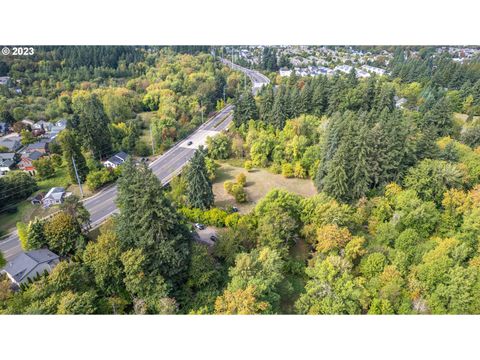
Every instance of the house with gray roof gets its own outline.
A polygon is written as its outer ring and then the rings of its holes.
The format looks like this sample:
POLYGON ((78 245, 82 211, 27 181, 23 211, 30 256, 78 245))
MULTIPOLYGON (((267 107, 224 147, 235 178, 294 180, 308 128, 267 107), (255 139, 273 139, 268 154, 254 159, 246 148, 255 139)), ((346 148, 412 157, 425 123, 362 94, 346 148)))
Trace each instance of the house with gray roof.
POLYGON ((44 207, 49 207, 53 205, 57 205, 62 203, 66 194, 65 189, 62 187, 54 187, 49 190, 45 196, 42 201, 44 207))
POLYGON ((21 144, 19 140, 15 138, 11 137, 6 137, 4 138, 0 138, 0 147, 6 147, 9 151, 14 152, 21 148, 21 144))
POLYGON ((4 175, 13 168, 17 160, 17 157, 15 153, 0 153, 0 176, 4 175))
POLYGON ((31 144, 30 144, 27 146, 25 151, 28 152, 38 151, 39 152, 44 153, 44 154, 48 152, 48 145, 49 141, 45 139, 43 139, 31 144))
POLYGON ((106 167, 115 168, 118 166, 122 165, 126 160, 128 156, 125 152, 121 151, 114 155, 104 162, 104 166, 106 167))
POLYGON ((47 249, 40 249, 22 253, 20 254, 6 265, 2 272, 6 274, 13 284, 19 286, 19 285, 28 281, 28 279, 34 279, 36 276, 41 275, 46 271, 49 273, 59 262, 59 256, 47 249))
POLYGON ((42 129, 43 130, 48 133, 51 129, 53 124, 49 122, 43 120, 39 120, 41 121, 36 122, 32 127, 33 130, 37 129, 38 130, 42 129))

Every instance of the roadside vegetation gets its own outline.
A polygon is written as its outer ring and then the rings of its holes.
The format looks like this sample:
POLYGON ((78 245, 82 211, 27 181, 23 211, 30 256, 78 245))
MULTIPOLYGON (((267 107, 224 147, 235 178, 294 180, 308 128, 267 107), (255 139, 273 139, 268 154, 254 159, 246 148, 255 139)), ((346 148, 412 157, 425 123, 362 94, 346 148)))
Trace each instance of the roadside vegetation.
MULTIPOLYGON (((27 246, 36 247, 44 243, 62 253, 64 260, 53 271, 15 293, 4 290, 0 297, 0 311, 7 314, 32 313, 203 314, 480 314, 480 262, 480 143, 478 118, 480 102, 480 68, 476 62, 460 65, 447 58, 434 59, 428 50, 415 58, 404 56, 399 49, 389 67, 393 75, 359 80, 353 72, 344 76, 303 78, 293 75, 265 88, 256 96, 239 90, 233 94, 235 106, 234 125, 226 132, 208 140, 206 149, 200 147, 185 171, 165 189, 145 164, 137 166, 129 159, 119 173, 118 206, 121 213, 103 226, 97 239, 87 241, 81 207, 72 206, 44 224, 19 225, 27 246), (192 224, 200 222, 215 228, 216 236, 211 247, 199 242, 192 224), (66 229, 59 228, 59 216, 65 217, 66 229), (398 96, 408 100, 399 105, 398 96)), ((190 56, 164 69, 160 74, 188 74, 190 56)), ((161 133, 180 134, 175 126, 161 126, 161 133)), ((156 111, 169 111, 171 102, 161 103, 156 111)), ((155 105, 155 99, 156 89, 146 103, 155 105)), ((273 69, 271 53, 264 65, 273 69)))

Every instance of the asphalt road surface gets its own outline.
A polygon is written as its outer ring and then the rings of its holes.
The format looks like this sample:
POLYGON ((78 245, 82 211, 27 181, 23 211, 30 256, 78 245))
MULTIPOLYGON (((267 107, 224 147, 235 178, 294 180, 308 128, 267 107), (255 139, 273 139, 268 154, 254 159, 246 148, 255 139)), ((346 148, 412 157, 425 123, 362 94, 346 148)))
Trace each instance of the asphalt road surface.
MULTIPOLYGON (((207 137, 212 136, 226 129, 233 119, 233 105, 228 105, 218 113, 203 124, 192 134, 175 145, 165 153, 149 164, 154 174, 160 179, 163 184, 167 184, 173 177, 180 173, 184 166, 186 165, 200 145, 205 145, 207 137), (191 140, 192 144, 188 145, 191 140)), ((115 204, 118 186, 114 185, 103 190, 89 198, 83 201, 85 208, 91 213, 91 223, 92 227, 97 227, 107 218, 118 211, 115 204)), ((0 241, 0 250, 7 261, 12 259, 22 251, 19 241, 17 231, 14 231, 0 241)), ((254 84, 252 91, 268 82, 268 78, 252 70, 246 69, 225 60, 222 60, 232 67, 247 74, 252 80, 254 84)))

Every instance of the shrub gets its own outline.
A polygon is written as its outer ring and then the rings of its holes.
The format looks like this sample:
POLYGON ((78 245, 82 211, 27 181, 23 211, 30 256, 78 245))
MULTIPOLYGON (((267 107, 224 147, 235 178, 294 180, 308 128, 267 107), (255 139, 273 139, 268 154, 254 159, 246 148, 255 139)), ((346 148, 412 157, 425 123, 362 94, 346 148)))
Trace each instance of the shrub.
POLYGON ((213 226, 220 227, 224 227, 225 225, 225 219, 228 215, 226 211, 217 208, 213 208, 208 210, 203 213, 203 219, 206 224, 213 226))
POLYGON ((62 157, 58 154, 55 153, 50 156, 50 157, 52 164, 56 167, 60 167, 62 164, 62 157))
POLYGON ((246 182, 246 175, 242 173, 239 173, 236 178, 236 182, 243 187, 245 186, 246 182))
POLYGON ((134 151, 136 155, 143 157, 151 155, 151 147, 144 141, 141 140, 136 143, 134 151))
POLYGON ((18 235, 22 249, 25 250, 29 249, 28 248, 28 225, 22 222, 17 222, 16 226, 17 228, 18 235))
POLYGON ((118 177, 116 169, 113 170, 105 168, 97 171, 92 171, 88 174, 86 179, 86 183, 90 190, 94 191, 106 184, 114 181, 118 177))
POLYGON ((244 168, 249 172, 253 170, 253 165, 252 161, 248 160, 244 162, 244 168))
POLYGON ((281 165, 277 163, 273 163, 270 167, 270 171, 275 174, 279 174, 282 173, 282 167, 281 165))
POLYGON ((305 170, 299 162, 298 161, 295 165, 294 170, 294 175, 296 178, 300 178, 302 179, 306 178, 306 172, 305 170))
POLYGON ((198 222, 203 223, 207 225, 219 227, 225 227, 225 220, 229 214, 225 211, 217 208, 213 208, 206 211, 196 208, 191 208, 183 207, 178 210, 191 222, 198 222))
POLYGON ((234 213, 227 215, 224 221, 225 222, 225 226, 231 228, 236 227, 239 221, 241 216, 237 213, 234 213))
POLYGON ((294 171, 293 166, 289 163, 284 163, 282 166, 282 175, 286 178, 290 178, 294 176, 294 171))
POLYGON ((247 198, 246 193, 243 187, 239 184, 233 184, 231 191, 231 195, 233 195, 238 203, 243 203, 247 202, 247 198))
POLYGON ((231 194, 233 185, 234 185, 234 182, 230 181, 226 181, 225 183, 224 181, 224 188, 227 192, 227 193, 231 194))

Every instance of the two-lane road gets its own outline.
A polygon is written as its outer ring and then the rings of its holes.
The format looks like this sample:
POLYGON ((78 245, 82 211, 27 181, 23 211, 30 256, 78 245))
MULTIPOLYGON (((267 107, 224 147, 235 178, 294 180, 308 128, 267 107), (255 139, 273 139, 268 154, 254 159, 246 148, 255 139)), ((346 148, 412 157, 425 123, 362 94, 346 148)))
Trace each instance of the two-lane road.
MULTIPOLYGON (((151 163, 149 165, 155 175, 160 179, 163 184, 167 184, 175 175, 179 174, 184 167, 192 157, 196 150, 201 145, 205 145, 207 137, 214 136, 228 127, 233 118, 233 105, 228 105, 218 113, 203 124, 193 133, 185 139, 179 142, 166 152, 151 163)), ((97 227, 107 218, 118 211, 115 203, 117 192, 117 186, 113 185, 103 190, 91 197, 83 200, 84 205, 91 215, 91 221, 92 227, 97 227)), ((12 259, 22 251, 19 241, 17 231, 12 231, 4 240, 0 240, 0 250, 4 255, 7 261, 12 259)), ((264 84, 269 82, 262 82, 264 76, 254 71, 240 67, 234 64, 226 62, 228 65, 244 73, 251 78, 254 85, 252 91, 255 91, 255 84, 264 84)))

